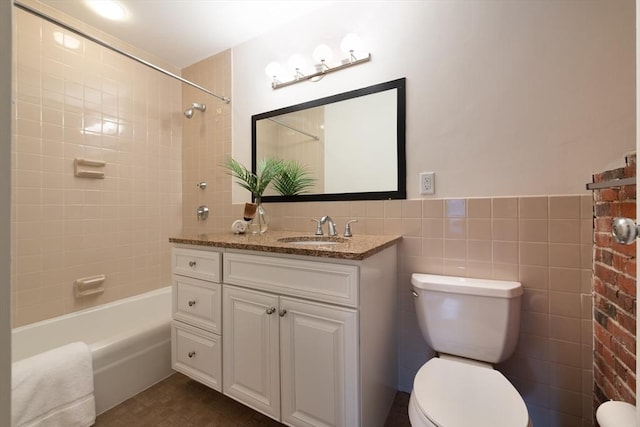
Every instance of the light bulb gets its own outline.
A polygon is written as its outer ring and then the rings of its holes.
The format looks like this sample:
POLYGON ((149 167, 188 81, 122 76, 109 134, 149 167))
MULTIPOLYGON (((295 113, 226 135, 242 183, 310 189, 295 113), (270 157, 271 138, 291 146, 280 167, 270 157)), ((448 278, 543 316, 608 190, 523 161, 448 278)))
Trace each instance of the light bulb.
POLYGON ((282 77, 284 71, 282 66, 278 63, 274 62, 270 62, 265 68, 265 74, 271 78, 276 79, 279 77, 282 77))
POLYGON ((331 48, 325 44, 319 44, 315 49, 313 53, 313 57, 315 61, 320 62, 326 62, 330 61, 333 57, 333 52, 331 48))
POLYGON ((346 53, 362 52, 364 49, 364 45, 362 41, 359 36, 353 33, 350 33, 345 36, 341 43, 340 47, 343 52, 346 53))
POLYGON ((300 54, 296 54, 292 55, 288 62, 288 65, 291 69, 296 70, 296 75, 301 70, 306 67, 307 63, 306 59, 300 54))

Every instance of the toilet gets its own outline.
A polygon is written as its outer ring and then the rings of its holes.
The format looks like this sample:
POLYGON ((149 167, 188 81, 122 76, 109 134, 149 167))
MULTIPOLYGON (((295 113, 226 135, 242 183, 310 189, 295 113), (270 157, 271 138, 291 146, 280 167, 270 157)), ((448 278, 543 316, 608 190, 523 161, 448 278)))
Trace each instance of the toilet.
POLYGON ((415 305, 419 326, 427 342, 439 354, 421 367, 415 377, 408 410, 412 427, 532 427, 524 401, 512 384, 498 371, 493 369, 492 365, 506 360, 514 352, 519 333, 522 285, 516 282, 466 278, 414 273, 411 278, 415 305))
POLYGON ((600 427, 636 427, 636 407, 628 403, 619 401, 607 401, 599 406, 596 412, 596 419, 600 427))

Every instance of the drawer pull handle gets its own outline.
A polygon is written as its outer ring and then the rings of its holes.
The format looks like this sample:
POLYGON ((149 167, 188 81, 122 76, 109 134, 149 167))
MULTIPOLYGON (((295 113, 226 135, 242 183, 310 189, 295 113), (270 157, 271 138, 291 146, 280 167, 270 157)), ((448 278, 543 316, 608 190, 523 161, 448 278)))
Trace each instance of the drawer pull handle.
POLYGON ((274 307, 269 307, 268 309, 267 307, 266 314, 269 315, 273 314, 276 310, 276 308, 274 307))
POLYGON ((286 315, 287 311, 286 309, 283 309, 279 311, 279 315, 280 317, 284 317, 286 315))
POLYGON ((190 267, 195 267, 197 263, 195 262, 197 261, 190 261, 189 264, 190 267))
POLYGON ((188 306, 191 307, 195 305, 196 303, 196 301, 195 300, 192 300, 188 301, 188 306))
POLYGON ((188 353, 188 357, 191 358, 195 357, 196 353, 195 351, 191 351, 188 353))

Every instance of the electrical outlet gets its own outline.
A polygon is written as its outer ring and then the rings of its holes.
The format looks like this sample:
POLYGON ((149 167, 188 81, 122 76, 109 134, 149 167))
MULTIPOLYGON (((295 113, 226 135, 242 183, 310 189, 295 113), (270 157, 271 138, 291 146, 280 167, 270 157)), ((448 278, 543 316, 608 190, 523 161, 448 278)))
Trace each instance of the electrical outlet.
POLYGON ((424 172, 420 174, 420 194, 424 194, 429 195, 435 194, 435 172, 424 172))

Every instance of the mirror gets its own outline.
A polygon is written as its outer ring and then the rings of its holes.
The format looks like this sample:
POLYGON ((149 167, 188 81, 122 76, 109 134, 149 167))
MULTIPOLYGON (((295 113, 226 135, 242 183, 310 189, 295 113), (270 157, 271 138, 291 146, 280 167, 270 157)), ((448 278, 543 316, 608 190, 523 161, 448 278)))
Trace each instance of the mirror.
POLYGON ((270 188, 265 192, 262 201, 269 202, 359 200, 406 199, 405 116, 405 80, 404 78, 332 96, 252 116, 252 169, 255 174, 258 161, 270 157, 296 161, 307 169, 314 180, 313 188, 304 194, 289 196, 280 195, 270 188))

